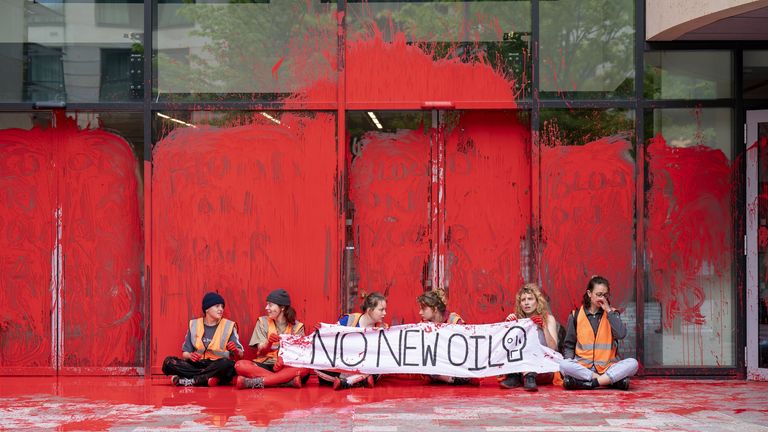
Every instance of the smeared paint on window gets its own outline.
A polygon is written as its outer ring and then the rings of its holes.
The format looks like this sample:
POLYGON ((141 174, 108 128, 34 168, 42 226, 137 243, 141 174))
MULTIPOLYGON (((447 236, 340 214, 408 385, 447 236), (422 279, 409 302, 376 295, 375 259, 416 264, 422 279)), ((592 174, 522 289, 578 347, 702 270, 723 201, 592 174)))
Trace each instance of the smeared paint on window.
POLYGON ((528 125, 521 124, 515 112, 489 112, 463 112, 456 124, 446 132, 446 222, 445 284, 449 292, 449 308, 460 313, 467 322, 478 323, 498 322, 504 318, 504 312, 513 310, 516 290, 530 277, 527 273, 530 265, 531 187, 530 133, 528 125))
POLYGON ((359 276, 358 288, 359 296, 376 291, 385 293, 388 297, 389 322, 413 322, 416 318, 415 298, 421 293, 428 274, 430 246, 429 225, 429 155, 430 149, 429 136, 418 130, 404 130, 391 134, 372 132, 365 134, 360 143, 362 153, 351 163, 349 197, 354 206, 353 225, 356 265, 359 276))
POLYGON ((288 290, 299 321, 310 323, 332 320, 338 310, 337 197, 335 126, 335 116, 324 112, 307 115, 288 113, 281 116, 278 124, 255 112, 252 118, 221 128, 206 126, 176 129, 156 144, 154 152, 153 197, 153 350, 156 368, 164 355, 178 355, 188 320, 202 315, 200 300, 206 291, 219 291, 226 300, 225 316, 238 322, 240 339, 246 341, 263 310, 267 293, 278 286, 288 290))
POLYGON ((542 255, 540 269, 543 288, 549 295, 554 316, 564 324, 569 312, 582 304, 582 298, 589 278, 597 273, 611 280, 611 303, 620 308, 632 299, 635 285, 633 268, 635 195, 634 162, 629 154, 632 144, 622 136, 599 139, 582 145, 564 145, 557 143, 541 147, 541 162, 542 182, 541 191, 542 255))
POLYGON ((2 188, 9 204, 3 216, 1 247, 4 265, 2 283, 2 303, 11 306, 1 319, 10 325, 4 332, 2 366, 21 367, 55 367, 58 355, 61 367, 138 367, 143 359, 142 226, 140 216, 136 158, 126 140, 100 129, 79 130, 75 122, 61 115, 55 128, 25 130, 11 129, 0 131, 0 153, 2 157, 2 188))

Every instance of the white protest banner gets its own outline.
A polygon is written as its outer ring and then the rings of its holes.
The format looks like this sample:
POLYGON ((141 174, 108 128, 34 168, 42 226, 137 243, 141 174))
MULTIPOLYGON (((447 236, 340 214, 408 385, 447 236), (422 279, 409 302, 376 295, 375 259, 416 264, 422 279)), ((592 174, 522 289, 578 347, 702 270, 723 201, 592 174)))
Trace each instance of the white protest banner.
POLYGON ((280 354, 286 365, 316 369, 338 369, 372 374, 395 373, 435 374, 459 377, 484 377, 519 372, 554 372, 559 370, 560 354, 540 344, 536 326, 528 318, 519 321, 479 325, 455 325, 424 323, 396 326, 388 329, 360 328, 324 324, 320 329, 307 336, 281 335, 280 354))

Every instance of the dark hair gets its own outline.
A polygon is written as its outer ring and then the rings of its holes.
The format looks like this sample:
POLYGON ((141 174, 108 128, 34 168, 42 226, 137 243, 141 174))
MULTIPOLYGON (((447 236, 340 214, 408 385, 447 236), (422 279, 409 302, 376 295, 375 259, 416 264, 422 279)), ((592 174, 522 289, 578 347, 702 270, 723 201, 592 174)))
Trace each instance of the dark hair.
MULTIPOLYGON (((609 281, 605 278, 598 275, 593 275, 589 281, 587 287, 587 291, 592 292, 596 285, 605 285, 610 292, 610 286, 609 281)), ((586 291, 583 296, 583 304, 584 308, 589 308, 591 305, 591 301, 588 293, 586 291)))
POLYGON ((378 306, 381 301, 386 301, 386 297, 382 294, 377 292, 372 292, 364 297, 364 299, 361 305, 361 309, 363 313, 367 313, 368 309, 373 309, 378 306))
POLYGON ((445 294, 441 288, 436 290, 431 290, 424 293, 417 297, 417 301, 421 307, 430 307, 438 311, 442 314, 444 314, 447 308, 445 294))
POLYGON ((283 312, 283 314, 287 322, 291 325, 295 324, 296 320, 296 310, 291 306, 280 306, 283 312))

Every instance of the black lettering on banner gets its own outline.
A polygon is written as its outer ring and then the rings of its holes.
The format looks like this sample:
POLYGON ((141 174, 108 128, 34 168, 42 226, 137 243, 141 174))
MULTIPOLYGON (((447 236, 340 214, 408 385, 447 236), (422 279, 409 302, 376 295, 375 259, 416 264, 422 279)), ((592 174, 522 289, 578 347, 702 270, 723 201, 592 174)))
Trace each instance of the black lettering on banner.
POLYGON ((448 359, 451 364, 455 366, 459 366, 463 365, 466 361, 468 357, 469 352, 468 351, 468 342, 466 338, 461 334, 456 334, 450 335, 448 342, 448 359), (459 337, 464 343, 464 358, 459 362, 454 362, 451 355, 452 351, 452 341, 455 337, 459 337))
POLYGON ((353 367, 358 365, 364 361, 366 357, 368 344, 367 339, 363 333, 353 332, 349 332, 341 335, 340 348, 340 356, 342 363, 349 367, 353 367), (362 350, 362 355, 359 361, 355 363, 348 363, 345 361, 344 350, 344 341, 346 337, 351 335, 358 335, 362 337, 364 343, 364 347, 362 350))
POLYGON ((502 343, 504 348, 507 352, 507 357, 509 363, 523 360, 523 350, 527 342, 527 335, 524 329, 519 326, 513 326, 506 332, 502 343))
POLYGON ((333 353, 333 358, 332 360, 323 342, 323 338, 319 336, 319 332, 315 331, 313 335, 312 354, 311 360, 310 364, 314 364, 315 362, 316 341, 318 341, 324 352, 328 360, 332 367, 336 367, 337 353, 336 347, 338 343, 339 333, 336 333, 334 338, 333 353))
POLYGON ((434 343, 435 344, 431 346, 426 344, 425 337, 425 332, 422 332, 422 365, 427 366, 429 360, 432 366, 436 366, 436 355, 439 337, 441 333, 435 333, 434 343))
POLYGON ((409 329, 411 330, 405 330, 404 341, 402 352, 402 362, 404 366, 419 366, 419 362, 413 363, 407 363, 407 356, 408 350, 416 350, 418 346, 408 346, 408 335, 414 333, 418 333, 422 330, 409 329))
POLYGON ((472 371, 484 370, 487 366, 479 367, 479 347, 480 341, 486 337, 482 336, 474 335, 469 337, 474 340, 475 344, 474 351, 475 355, 474 356, 474 367, 467 368, 472 371))
POLYGON ((380 363, 382 340, 386 343, 388 349, 393 359, 399 367, 401 365, 401 361, 400 357, 402 352, 401 348, 403 335, 400 329, 399 334, 398 353, 396 355, 386 335, 384 330, 379 331, 377 359, 376 366, 379 367, 380 363))
POLYGON ((499 364, 492 363, 493 340, 493 335, 489 335, 488 338, 489 338, 488 349, 488 367, 498 367, 503 366, 503 363, 497 363, 499 364))

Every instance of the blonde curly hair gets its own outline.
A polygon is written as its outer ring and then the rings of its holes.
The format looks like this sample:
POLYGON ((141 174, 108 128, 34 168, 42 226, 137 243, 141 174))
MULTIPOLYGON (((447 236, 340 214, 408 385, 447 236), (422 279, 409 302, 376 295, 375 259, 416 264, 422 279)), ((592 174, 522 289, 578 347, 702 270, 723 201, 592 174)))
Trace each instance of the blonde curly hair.
POLYGON ((521 299, 524 294, 528 294, 533 295, 536 300, 537 305, 533 315, 540 315, 546 324, 549 313, 548 303, 537 284, 533 283, 527 283, 516 293, 515 310, 515 314, 520 318, 529 318, 529 316, 522 310, 521 299))

